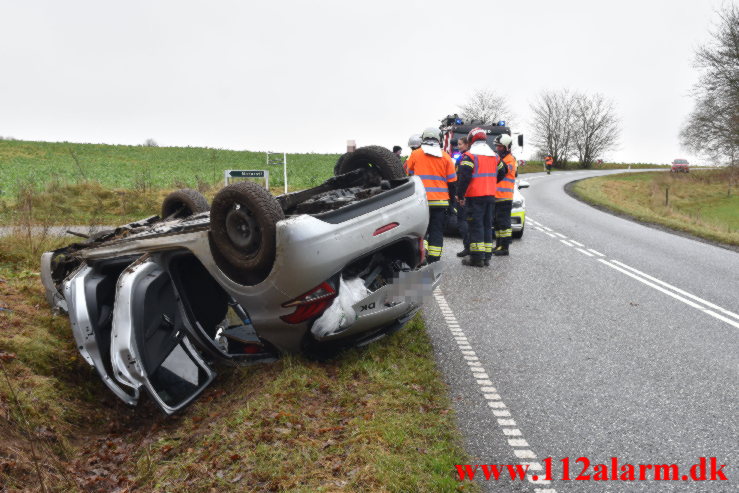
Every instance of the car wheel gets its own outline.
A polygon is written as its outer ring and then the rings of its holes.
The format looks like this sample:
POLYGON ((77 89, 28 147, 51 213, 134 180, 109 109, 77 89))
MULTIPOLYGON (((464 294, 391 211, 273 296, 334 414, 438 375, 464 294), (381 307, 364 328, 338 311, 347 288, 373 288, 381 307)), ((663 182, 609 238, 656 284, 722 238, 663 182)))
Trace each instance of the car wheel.
POLYGON ((366 146, 357 149, 340 157, 335 168, 335 174, 342 174, 359 169, 366 168, 374 168, 378 170, 383 179, 390 180, 401 179, 406 177, 400 158, 388 149, 381 146, 366 146))
POLYGON ((346 158, 347 156, 351 155, 353 151, 352 151, 345 153, 338 158, 334 166, 333 172, 334 176, 336 176, 342 174, 340 171, 343 162, 346 158))
POLYGON ((512 232, 512 237, 518 239, 522 238, 525 228, 525 224, 520 231, 516 231, 512 232))
POLYGON ((209 211, 209 206, 207 200, 201 193, 196 190, 190 189, 181 189, 171 193, 163 200, 162 204, 161 215, 162 219, 178 219, 187 217, 202 212, 209 211))
POLYGON ((214 259, 223 272, 238 282, 246 284, 255 284, 265 280, 272 268, 276 253, 276 223, 284 218, 284 213, 276 199, 262 187, 252 182, 240 182, 228 186, 219 191, 212 203, 210 219, 210 235, 211 250, 214 255, 214 259))

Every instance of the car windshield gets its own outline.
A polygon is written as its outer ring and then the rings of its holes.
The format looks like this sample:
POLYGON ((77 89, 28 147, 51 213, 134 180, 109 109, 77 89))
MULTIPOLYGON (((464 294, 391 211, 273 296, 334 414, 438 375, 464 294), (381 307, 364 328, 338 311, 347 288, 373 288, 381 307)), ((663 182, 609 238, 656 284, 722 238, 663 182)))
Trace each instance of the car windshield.
POLYGON ((688 164, 688 161, 684 159, 676 159, 674 162, 674 164, 688 164))
MULTIPOLYGON (((499 134, 488 134, 487 137, 487 144, 493 149, 495 149, 495 140, 499 134)), ((466 132, 455 132, 454 131, 453 138, 458 139, 464 137, 465 137, 469 134, 466 132)))

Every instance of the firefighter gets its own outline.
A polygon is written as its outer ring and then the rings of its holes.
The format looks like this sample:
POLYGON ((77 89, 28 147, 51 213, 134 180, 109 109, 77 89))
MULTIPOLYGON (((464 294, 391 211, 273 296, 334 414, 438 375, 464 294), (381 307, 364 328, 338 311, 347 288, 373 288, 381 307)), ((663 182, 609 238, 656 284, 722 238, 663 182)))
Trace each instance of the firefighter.
POLYGON ((509 255, 509 248, 512 236, 511 215, 512 205, 515 183, 515 178, 517 174, 517 162, 511 152, 512 137, 506 134, 500 134, 495 141, 495 150, 506 168, 505 176, 497 184, 496 191, 494 225, 496 241, 496 245, 493 254, 497 256, 509 255))
MULTIPOLYGON (((462 206, 456 199, 457 225, 458 231, 463 241, 464 249, 456 254, 459 257, 464 257, 470 255, 469 246, 469 240, 467 215, 465 206, 462 206)), ((458 139, 457 145, 460 153, 455 162, 455 169, 459 175, 459 164, 465 152, 469 151, 469 146, 467 135, 458 139)))
POLYGON ((424 130, 421 136, 421 147, 413 151, 406 162, 406 170, 409 175, 417 175, 422 179, 426 192, 429 209, 429 222, 426 234, 427 256, 429 263, 440 261, 443 249, 443 236, 446 219, 446 214, 450 198, 454 196, 454 186, 457 179, 453 161, 449 154, 441 149, 440 142, 440 131, 436 128, 431 127, 424 130))
POLYGON ((408 145, 411 149, 411 151, 418 149, 421 145, 421 135, 419 134, 415 134, 411 135, 408 141, 408 145))
POLYGON ((551 169, 553 165, 553 159, 551 155, 547 155, 544 159, 545 166, 546 168, 547 174, 551 174, 551 169))
POLYGON ((464 154, 458 168, 459 180, 457 191, 458 200, 461 205, 466 207, 469 223, 469 246, 470 256, 462 260, 463 265, 482 267, 488 265, 492 254, 492 233, 497 175, 504 171, 505 167, 492 149, 486 143, 487 135, 484 129, 474 127, 468 134, 469 151, 464 154))

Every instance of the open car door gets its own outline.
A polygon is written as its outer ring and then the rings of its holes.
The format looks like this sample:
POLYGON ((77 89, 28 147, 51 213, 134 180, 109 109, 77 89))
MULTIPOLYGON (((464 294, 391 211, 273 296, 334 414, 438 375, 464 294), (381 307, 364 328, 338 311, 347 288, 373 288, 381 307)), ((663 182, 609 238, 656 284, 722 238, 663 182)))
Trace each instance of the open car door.
POLYGON ((188 405, 212 382, 216 375, 192 345, 184 328, 185 324, 170 276, 160 263, 158 256, 147 254, 138 259, 123 271, 117 281, 112 321, 111 362, 116 379, 128 388, 145 387, 153 399, 167 414, 171 414, 188 405))

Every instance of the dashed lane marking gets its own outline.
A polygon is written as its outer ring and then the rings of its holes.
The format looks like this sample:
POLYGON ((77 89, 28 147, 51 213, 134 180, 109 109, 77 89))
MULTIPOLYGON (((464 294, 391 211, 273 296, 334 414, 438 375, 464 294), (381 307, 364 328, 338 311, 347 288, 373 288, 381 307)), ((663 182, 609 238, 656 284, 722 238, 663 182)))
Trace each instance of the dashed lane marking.
MULTIPOLYGON (((576 250, 577 250, 586 255, 590 257, 592 257, 595 255, 582 248, 577 248, 576 246, 576 250)), ((575 243, 574 241, 571 243, 575 243)))
POLYGON ((582 244, 577 241, 570 239, 571 243, 575 244, 575 245, 580 247, 584 247, 585 245, 582 244))
POLYGON ((544 233, 553 238, 555 238, 557 237, 553 234, 546 231, 544 231, 544 233))
POLYGON ((559 240, 559 241, 568 246, 572 247, 573 245, 569 241, 562 239, 559 240))
POLYGON ((555 235, 561 238, 567 239, 566 238, 568 237, 560 233, 556 232, 554 232, 555 235))
POLYGON ((604 254, 597 251, 593 249, 589 248, 587 250, 596 255, 596 256, 605 257, 605 255, 604 254))
MULTIPOLYGON (((497 389, 479 360, 455 317, 440 288, 434 290, 434 296, 438 305, 442 312, 446 324, 459 347, 463 357, 494 417, 514 455, 519 459, 527 459, 519 463, 527 468, 527 479, 530 483, 538 485, 547 485, 552 482, 540 477, 533 472, 542 470, 542 466, 537 457, 523 436, 523 433, 516 423, 497 389)), ((535 493, 556 493, 556 489, 546 488, 548 489, 534 488, 535 493)))

